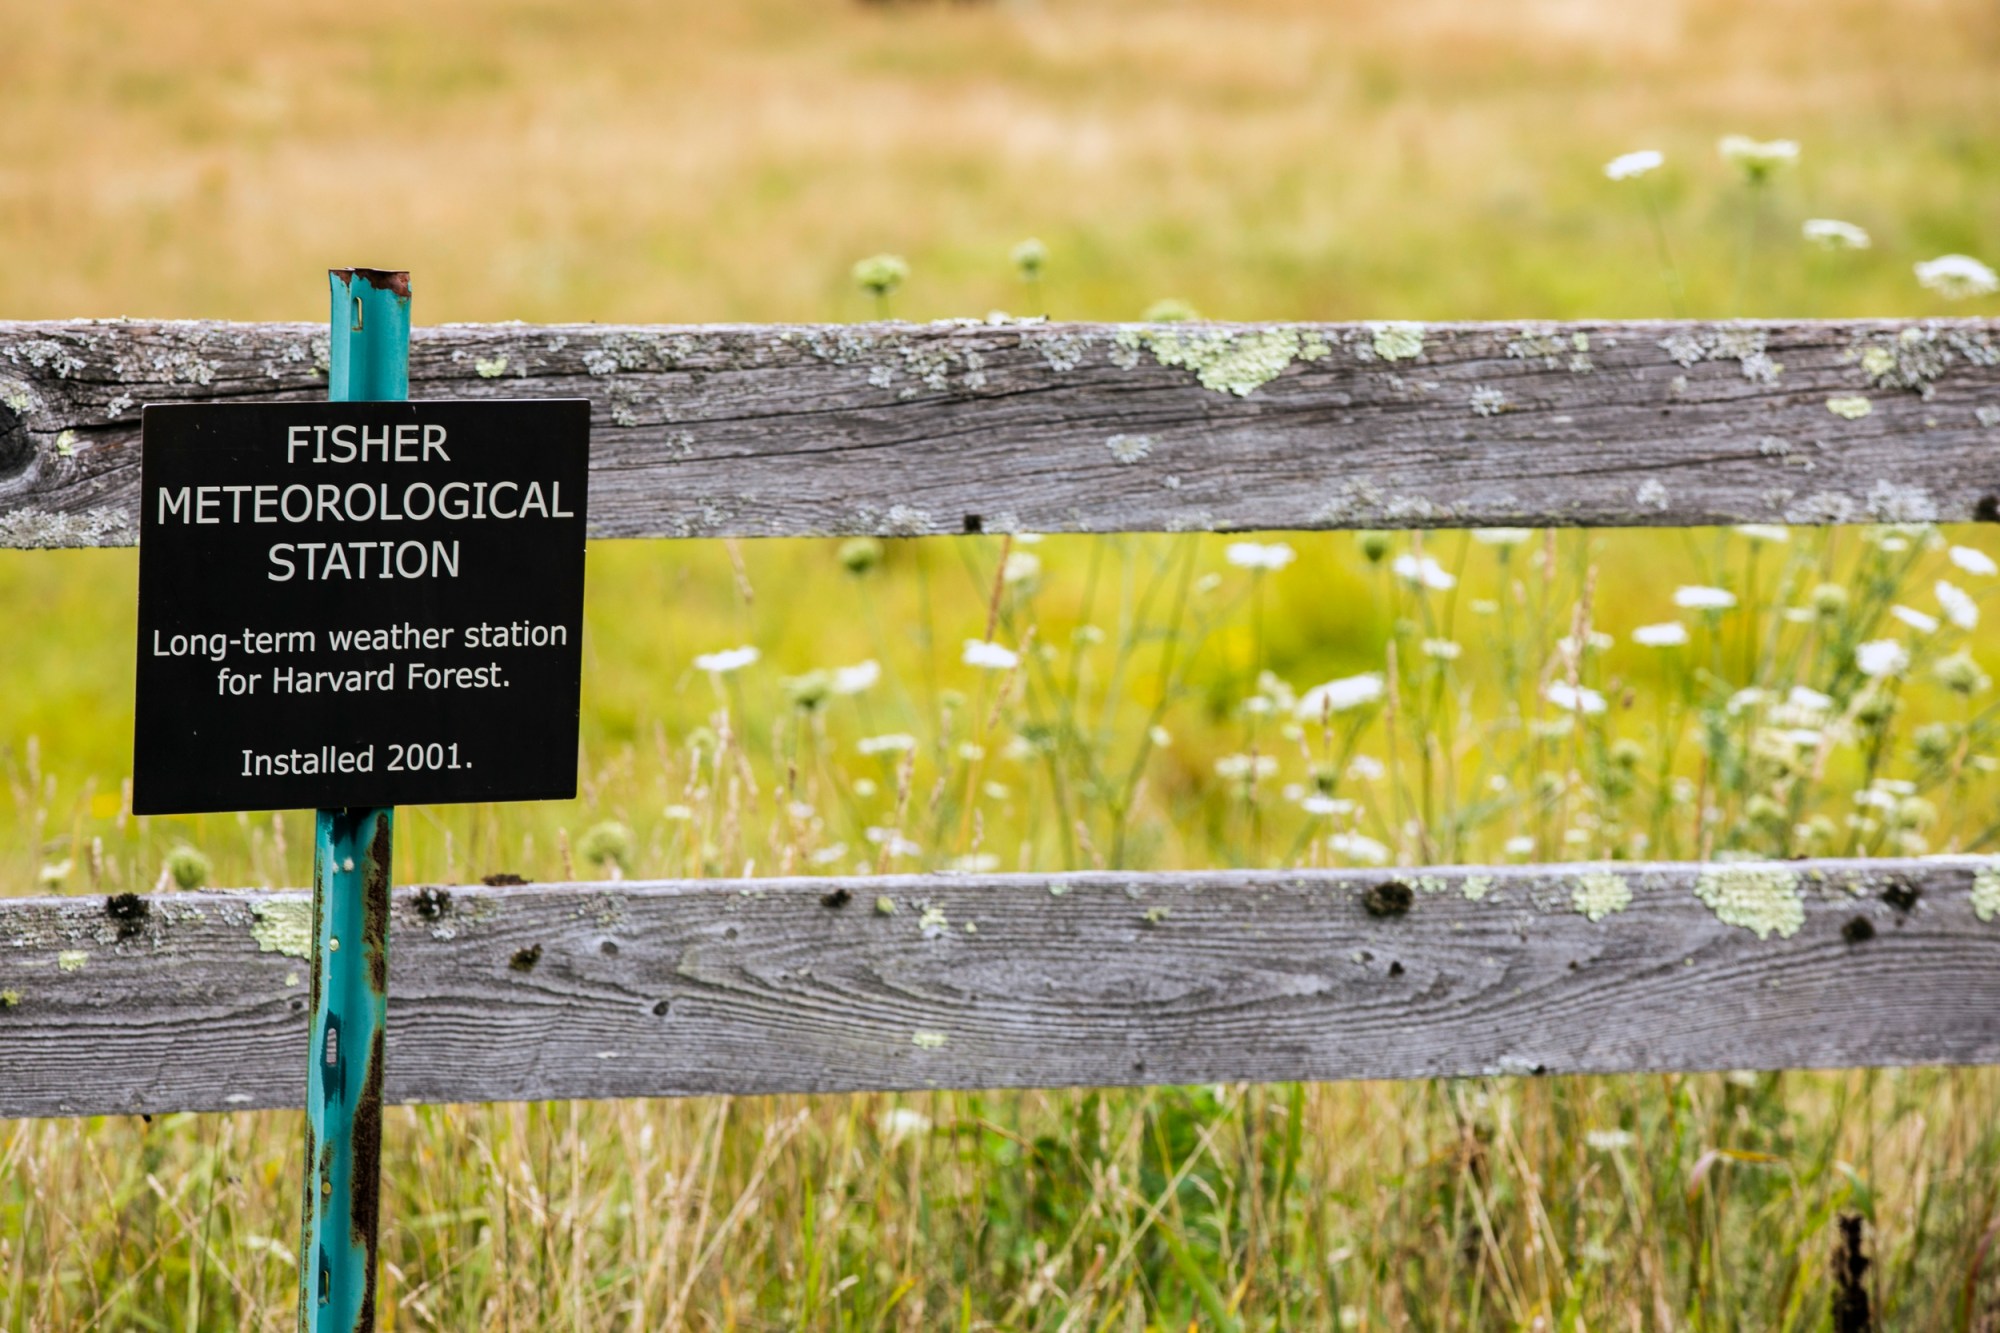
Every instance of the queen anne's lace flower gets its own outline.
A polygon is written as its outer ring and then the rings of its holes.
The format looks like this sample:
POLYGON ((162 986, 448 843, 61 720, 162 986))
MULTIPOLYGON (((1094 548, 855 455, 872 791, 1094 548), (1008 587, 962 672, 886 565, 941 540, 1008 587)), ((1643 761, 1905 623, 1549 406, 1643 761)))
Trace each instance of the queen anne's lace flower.
POLYGON ((855 665, 835 668, 832 674, 831 690, 835 695, 853 695, 869 689, 880 680, 881 670, 878 663, 871 658, 855 665))
POLYGON ((1410 554, 1396 556, 1391 567, 1395 574, 1406 581, 1428 589, 1442 591, 1451 589, 1456 583, 1456 577, 1442 568, 1435 559, 1427 555, 1420 558, 1410 554))
POLYGON ((1967 573, 1982 576, 1991 576, 2000 572, 2000 565, 1982 551, 1964 546, 1951 546, 1948 556, 1954 566, 1967 573))
POLYGON ((1017 653, 1001 645, 987 641, 969 639, 965 641, 962 657, 964 664, 991 670, 1011 670, 1019 664, 1019 657, 1017 653))
POLYGON ((1601 693, 1588 687, 1573 686, 1563 680, 1549 683, 1544 693, 1549 702, 1566 711, 1593 714, 1604 713, 1607 704, 1601 693))
POLYGON ((1636 178, 1661 167, 1664 162, 1663 154, 1657 150, 1644 149, 1625 153, 1611 160, 1604 168, 1605 176, 1615 182, 1636 178))
POLYGON ((1933 633, 1940 627, 1938 619, 1928 614, 1906 606, 1898 605, 1890 607, 1890 616, 1912 629, 1925 634, 1933 633))
POLYGON ((1689 634, 1685 626, 1678 620, 1638 627, 1631 634, 1633 641, 1644 646, 1661 647, 1681 646, 1689 642, 1689 634))
POLYGON ((1991 267, 1973 257, 1961 254, 1950 254, 1914 264, 1914 272, 1920 285, 1950 300, 1959 300, 1990 295, 2000 290, 2000 278, 1991 267))
POLYGON ((1872 239, 1866 230, 1854 224, 1834 219, 1817 218, 1806 220, 1802 226, 1803 239, 1828 250, 1857 250, 1871 248, 1872 239))
POLYGON ((1309 689, 1296 705, 1296 716, 1305 721, 1317 720, 1329 713, 1344 712, 1374 701, 1382 696, 1385 682, 1380 674, 1366 673, 1358 675, 1326 682, 1309 689))
POLYGON ((753 646, 745 645, 737 648, 699 655, 693 661, 697 669, 716 675, 728 674, 755 663, 760 657, 759 650, 753 646))
POLYGON ((1907 650, 1899 640, 1884 639, 1864 642, 1858 645, 1855 651, 1857 668, 1866 676, 1877 678, 1901 674, 1908 667, 1910 659, 1907 650))
POLYGON ((1384 864, 1388 861, 1390 853, 1388 847, 1376 840, 1361 834, 1348 832, 1333 834, 1328 839, 1328 847, 1336 853, 1352 860, 1377 865, 1384 864))
POLYGON ((1674 604, 1685 609, 1708 610, 1722 610, 1737 606, 1737 597, 1726 589, 1695 585, 1678 587, 1674 595, 1674 604))
POLYGON ((1293 548, 1283 543, 1264 544, 1247 542, 1232 543, 1225 552, 1225 557, 1231 565, 1252 570, 1275 571, 1287 567, 1296 557, 1293 548))
POLYGON ((1797 162, 1800 147, 1796 141, 1783 139, 1760 142, 1743 135, 1731 134, 1721 139, 1717 147, 1722 157, 1742 169, 1751 184, 1761 183, 1779 168, 1797 162))
POLYGON ((1959 629, 1968 630, 1975 629, 1979 621, 1979 609, 1974 599, 1964 591, 1947 581, 1940 580, 1935 584, 1934 593, 1948 620, 1959 629))

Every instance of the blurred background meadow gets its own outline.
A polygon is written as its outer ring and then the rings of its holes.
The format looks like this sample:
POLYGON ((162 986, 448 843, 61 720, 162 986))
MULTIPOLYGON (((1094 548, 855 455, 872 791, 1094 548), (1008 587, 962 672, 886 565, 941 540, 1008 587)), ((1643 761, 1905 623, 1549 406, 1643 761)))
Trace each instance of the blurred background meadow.
MULTIPOLYGON (((1981 0, 1339 2, 818 3, 346 6, 244 0, 147 9, 81 2, 19 7, 0 46, 0 315, 323 319, 325 267, 353 263, 413 270, 418 322, 929 319, 1006 310, 1063 319, 1453 319, 2000 314, 1989 272, 1916 268, 1947 254, 2000 261, 2000 10, 1981 0)), ((566 804, 410 809, 398 823, 397 880, 772 875, 837 871, 1340 865, 2000 851, 1992 535, 1917 526, 1826 531, 1372 533, 593 544, 586 624, 582 797, 566 804)), ((1924 1070, 414 1108, 390 1112, 385 1150, 385 1328, 1746 1329, 1827 1327, 1849 1217, 1881 1328, 2000 1330, 2000 1072, 1924 1070)), ((292 1321, 300 1117, 248 1114, 0 1123, 0 1328, 277 1328, 292 1321)), ((0 554, 0 894, 308 883, 310 814, 135 819, 127 815, 136 558, 126 550, 0 554)))

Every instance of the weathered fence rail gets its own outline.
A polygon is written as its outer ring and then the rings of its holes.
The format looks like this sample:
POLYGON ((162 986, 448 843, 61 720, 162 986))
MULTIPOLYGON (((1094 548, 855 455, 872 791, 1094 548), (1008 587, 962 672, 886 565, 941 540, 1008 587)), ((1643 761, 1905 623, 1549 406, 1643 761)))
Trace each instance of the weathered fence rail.
MULTIPOLYGON (((397 890, 391 937, 388 1097, 423 1102, 721 1093, 2000 1062, 2000 871, 1984 859, 1359 871, 807 879, 397 890)), ((214 893, 0 900, 0 1117, 298 1106, 306 1025, 307 896, 300 894, 214 893)))
MULTIPOLYGON (((411 349, 412 397, 587 395, 594 403, 591 521, 599 537, 1270 529, 1965 520, 2000 517, 2000 321, 1913 322, 1243 325, 898 324, 776 327, 451 326, 416 330, 411 349)), ((305 324, 78 322, 0 325, 0 546, 121 545, 134 541, 140 405, 148 401, 324 398, 325 329, 305 324)))
MULTIPOLYGON (((388 1094, 403 1101, 2000 1061, 2000 870, 1987 861, 1924 861, 859 879, 421 889, 399 892, 392 935, 388 1094)), ((594 404, 591 522, 604 537, 1327 528, 1947 521, 2000 518, 2000 321, 1745 324, 1106 326, 997 323, 750 328, 464 326, 416 331, 411 396, 588 396, 594 404)), ((297 1105, 306 1023, 307 899, 298 893, 0 899, 0 1117, 297 1105)), ((115 545, 135 540, 140 404, 157 401, 323 398, 326 335, 318 326, 119 322, 0 324, 0 547, 115 545)))

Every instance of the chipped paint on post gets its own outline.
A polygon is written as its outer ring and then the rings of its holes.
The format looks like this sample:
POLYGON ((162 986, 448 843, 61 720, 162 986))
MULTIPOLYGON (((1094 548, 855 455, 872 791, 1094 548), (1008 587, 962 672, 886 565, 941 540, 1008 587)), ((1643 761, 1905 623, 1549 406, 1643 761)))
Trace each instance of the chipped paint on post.
POLYGON ((307 1099, 309 1150, 302 1227, 299 1326, 303 1333, 363 1333, 374 1328, 384 1029, 387 998, 387 939, 393 810, 320 810, 317 817, 312 915, 314 945, 307 1099))
MULTIPOLYGON (((394 811, 386 808, 317 811, 312 912, 313 939, 305 1169, 299 1273, 298 1326, 302 1333, 369 1333, 375 1328, 384 1039, 387 998, 387 941, 394 811)), ((395 401, 407 398, 410 292, 408 273, 357 269, 330 272, 330 401, 395 401)))

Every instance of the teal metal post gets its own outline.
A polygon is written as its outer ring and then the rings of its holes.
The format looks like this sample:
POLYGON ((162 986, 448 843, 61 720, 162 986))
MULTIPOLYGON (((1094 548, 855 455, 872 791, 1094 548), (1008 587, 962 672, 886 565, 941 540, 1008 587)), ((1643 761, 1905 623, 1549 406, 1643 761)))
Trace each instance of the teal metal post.
MULTIPOLYGON (((375 1328, 388 922, 394 813, 390 808, 319 809, 316 815, 313 903, 312 1007, 298 1321, 299 1333, 371 1333, 375 1328)), ((332 270, 328 397, 333 401, 395 401, 408 397, 409 282, 407 273, 366 270, 332 270)))

